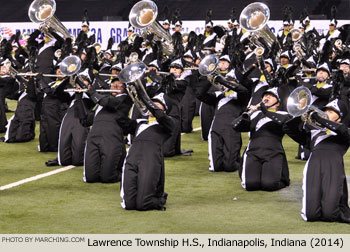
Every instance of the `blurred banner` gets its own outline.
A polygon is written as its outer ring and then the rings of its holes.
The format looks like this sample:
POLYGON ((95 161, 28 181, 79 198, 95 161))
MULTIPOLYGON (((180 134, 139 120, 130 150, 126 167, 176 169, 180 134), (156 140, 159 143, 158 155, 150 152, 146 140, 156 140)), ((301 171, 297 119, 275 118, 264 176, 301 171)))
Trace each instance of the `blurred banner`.
MULTIPOLYGON (((106 49, 108 40, 111 36, 114 40, 115 44, 112 49, 116 49, 117 45, 122 41, 126 39, 127 35, 128 22, 124 21, 112 22, 98 22, 90 21, 90 31, 95 33, 96 41, 102 45, 102 50, 106 49)), ((3 37, 7 37, 11 34, 15 34, 18 29, 23 33, 31 34, 39 25, 29 22, 25 23, 0 23, 0 33, 3 37)), ((188 33, 194 30, 197 34, 204 33, 205 21, 183 21, 182 30, 183 32, 188 33)), ((316 29, 321 35, 329 26, 329 20, 311 20, 311 26, 316 28, 316 29)), ((81 29, 81 22, 62 22, 69 31, 72 34, 76 37, 79 33, 81 29)), ((268 25, 275 34, 283 28, 283 22, 279 20, 268 21, 268 25)), ((223 20, 218 21, 213 21, 215 25, 221 25, 227 28, 227 21, 223 20)), ((349 24, 350 20, 338 20, 338 28, 344 24, 349 24)), ((294 24, 295 29, 299 27, 299 21, 294 24)), ((137 34, 142 32, 138 29, 136 29, 137 34)))

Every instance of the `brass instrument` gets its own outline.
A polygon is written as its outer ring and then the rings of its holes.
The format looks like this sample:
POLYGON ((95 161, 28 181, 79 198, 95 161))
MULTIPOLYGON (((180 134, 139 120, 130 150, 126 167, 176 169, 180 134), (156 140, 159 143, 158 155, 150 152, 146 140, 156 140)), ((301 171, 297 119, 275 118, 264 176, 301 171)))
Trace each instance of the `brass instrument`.
POLYGON ((278 40, 275 36, 271 31, 267 24, 270 18, 270 11, 267 5, 263 3, 259 2, 255 2, 250 4, 244 8, 240 15, 240 24, 242 28, 251 33, 250 39, 254 44, 258 46, 263 47, 262 43, 259 40, 259 38, 262 38, 270 48, 271 48, 274 43, 279 44, 278 40))
POLYGON ((48 28, 51 28, 57 32, 61 34, 66 38, 71 37, 70 33, 64 25, 57 18, 54 14, 56 10, 56 2, 53 0, 34 0, 31 4, 28 11, 28 15, 31 21, 35 23, 39 23, 40 30, 48 37, 54 40, 54 36, 49 32, 48 28))
MULTIPOLYGON (((63 60, 60 64, 60 70, 62 73, 62 75, 50 74, 42 74, 42 76, 47 77, 53 77, 62 78, 72 76, 78 73, 81 67, 81 61, 79 57, 75 55, 70 55, 72 56, 68 56, 65 58, 63 60)), ((18 73, 18 71, 16 75, 21 76, 36 76, 40 73, 18 73)))
POLYGON ((337 39, 334 43, 335 48, 339 51, 342 52, 343 52, 344 48, 343 44, 341 39, 337 39))
POLYGON ((163 52, 167 55, 172 55, 174 51, 174 47, 171 36, 159 23, 156 19, 158 14, 158 8, 156 4, 152 1, 148 0, 144 0, 135 4, 132 8, 129 15, 129 21, 133 27, 139 29, 143 29, 147 34, 153 33, 154 35, 153 41, 160 41, 163 49, 163 52))
POLYGON ((134 52, 132 52, 128 58, 125 60, 127 61, 126 64, 132 64, 138 62, 142 62, 139 60, 139 56, 138 53, 134 52))
POLYGON ((299 29, 295 28, 290 31, 292 40, 294 42, 299 42, 303 35, 302 31, 299 29))
POLYGON ((135 86, 137 86, 137 89, 144 93, 145 97, 147 95, 146 91, 140 79, 146 71, 147 67, 144 63, 140 62, 136 62, 138 63, 131 64, 122 69, 119 75, 119 77, 120 81, 126 84, 126 88, 128 93, 130 97, 133 101, 136 107, 143 116, 147 116, 148 114, 148 109, 139 97, 135 86))
POLYGON ((301 119, 308 124, 317 129, 324 130, 324 127, 323 127, 317 122, 311 118, 311 114, 313 114, 309 112, 313 111, 319 114, 319 116, 323 118, 328 119, 328 115, 323 111, 312 105, 311 104, 311 97, 312 95, 309 89, 305 87, 301 86, 293 90, 289 96, 287 102, 287 109, 288 113, 294 117, 302 116, 301 117, 301 119))
POLYGON ((302 48, 302 45, 299 43, 295 43, 293 47, 294 52, 295 51, 297 58, 301 61, 306 55, 302 48))
POLYGON ((256 47, 254 51, 255 55, 256 55, 256 59, 260 69, 264 69, 266 68, 265 66, 261 66, 261 64, 264 64, 263 57, 263 55, 265 51, 263 47, 256 47))
POLYGON ((223 91, 226 90, 226 87, 225 87, 215 81, 218 76, 220 76, 224 77, 219 73, 218 69, 219 59, 216 55, 209 55, 205 57, 204 57, 200 64, 198 68, 199 73, 203 76, 207 76, 208 80, 210 81, 212 85, 223 91))

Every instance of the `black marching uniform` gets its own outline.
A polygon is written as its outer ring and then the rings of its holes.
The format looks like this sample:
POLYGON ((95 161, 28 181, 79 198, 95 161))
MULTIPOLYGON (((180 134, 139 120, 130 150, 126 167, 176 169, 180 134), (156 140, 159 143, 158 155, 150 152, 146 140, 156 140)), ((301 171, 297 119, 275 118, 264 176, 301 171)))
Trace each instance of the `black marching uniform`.
MULTIPOLYGON (((84 159, 84 181, 90 183, 96 182, 109 183, 119 182, 121 178, 121 174, 123 163, 126 153, 124 139, 125 129, 129 127, 131 129, 136 127, 129 124, 128 114, 132 104, 130 97, 125 92, 114 97, 110 96, 110 97, 95 93, 91 93, 91 97, 93 101, 99 104, 95 112, 92 126, 88 134, 86 143, 84 159)), ((86 126, 88 126, 91 120, 87 120, 86 126)))
POLYGON ((19 89, 17 93, 19 97, 16 110, 14 115, 9 119, 5 136, 4 142, 8 143, 21 142, 26 142, 35 139, 35 115, 36 93, 35 81, 32 77, 29 81, 24 80, 21 76, 17 76, 17 78, 20 82, 19 89))
POLYGON ((63 90, 69 85, 69 80, 68 78, 60 80, 54 81, 46 85, 46 86, 43 90, 45 94, 42 104, 41 116, 40 125, 39 146, 38 148, 40 152, 58 152, 58 142, 60 129, 63 117, 65 114, 69 104, 70 100, 70 95, 63 90))
POLYGON ((258 190, 262 190, 269 191, 278 190, 285 187, 290 184, 288 166, 286 156, 282 144, 282 139, 284 135, 282 128, 283 123, 290 118, 287 113, 288 112, 278 111, 274 112, 270 111, 262 104, 262 110, 252 113, 249 119, 245 119, 241 116, 234 121, 233 126, 237 131, 246 132, 250 132, 250 140, 244 152, 242 163, 240 167, 240 174, 242 187, 249 191, 258 190))
POLYGON ((348 203, 348 193, 343 157, 349 147, 349 134, 348 129, 345 124, 333 122, 323 118, 314 113, 311 117, 322 126, 325 130, 317 129, 307 124, 303 127, 300 127, 301 122, 299 117, 286 122, 286 133, 299 143, 304 145, 309 144, 311 153, 304 168, 303 177, 303 205, 301 213, 302 218, 306 221, 334 221, 350 223, 350 209, 348 203))
POLYGON ((124 163, 123 169, 122 180, 120 195, 122 199, 121 205, 124 209, 131 210, 150 210, 154 209, 161 210, 165 210, 165 206, 167 195, 164 191, 165 175, 164 164, 163 145, 167 138, 172 134, 174 127, 174 120, 159 108, 151 101, 142 100, 154 116, 156 120, 142 120, 138 125, 134 142, 130 148, 124 163))
POLYGON ((79 116, 76 111, 75 107, 78 106, 78 101, 82 99, 86 102, 90 100, 86 94, 78 93, 70 93, 74 97, 67 111, 62 120, 59 134, 58 145, 58 164, 62 166, 70 165, 79 166, 83 165, 85 144, 89 129, 88 127, 85 127, 80 123, 79 116))
POLYGON ((221 82, 231 91, 218 91, 214 93, 208 93, 207 91, 213 85, 205 78, 201 76, 197 87, 195 87, 195 91, 197 98, 205 103, 216 106, 215 114, 208 137, 208 148, 210 165, 209 166, 209 171, 213 171, 217 172, 222 171, 230 172, 238 170, 241 158, 240 151, 242 144, 241 134, 233 129, 231 125, 232 121, 239 116, 247 104, 248 96, 248 91, 242 84, 233 84, 221 78, 221 82))

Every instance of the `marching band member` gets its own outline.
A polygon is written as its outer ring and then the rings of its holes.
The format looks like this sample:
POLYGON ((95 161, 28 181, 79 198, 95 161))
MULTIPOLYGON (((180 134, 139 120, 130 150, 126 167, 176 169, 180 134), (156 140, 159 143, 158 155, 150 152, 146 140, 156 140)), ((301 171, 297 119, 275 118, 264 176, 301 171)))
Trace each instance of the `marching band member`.
POLYGON ((243 160, 240 169, 240 174, 242 187, 249 191, 257 190, 272 191, 281 189, 289 185, 289 171, 286 156, 282 144, 282 140, 284 133, 282 129, 283 123, 290 118, 287 112, 279 111, 280 101, 279 95, 276 87, 267 90, 263 93, 262 102, 255 106, 251 106, 246 118, 242 115, 233 122, 233 128, 238 131, 245 132, 249 132, 250 140, 246 149, 243 155, 243 160))
MULTIPOLYGON (((110 88, 116 90, 110 97, 96 92, 96 83, 89 88, 88 93, 91 98, 98 106, 94 113, 93 120, 81 120, 86 122, 85 126, 92 125, 87 137, 84 156, 84 182, 91 183, 99 182, 106 183, 110 183, 119 182, 121 178, 122 167, 126 152, 124 141, 124 135, 126 135, 127 128, 134 128, 129 123, 128 114, 132 104, 130 97, 126 92, 125 85, 116 77, 112 82, 110 88)), ((86 110, 79 106, 80 111, 86 110)))
POLYGON ((165 210, 165 206, 168 194, 164 192, 165 174, 164 165, 163 142, 173 133, 174 123, 172 117, 167 114, 171 109, 171 100, 162 92, 151 99, 138 91, 141 99, 150 112, 148 120, 140 120, 137 127, 136 136, 124 162, 121 185, 120 195, 122 199, 121 206, 127 210, 165 210))
POLYGON ((344 170, 344 164, 343 157, 349 147, 349 134, 347 126, 341 122, 346 119, 349 110, 343 100, 335 99, 322 108, 329 119, 322 118, 318 113, 311 110, 307 115, 321 125, 321 129, 316 128, 312 125, 306 124, 304 128, 297 125, 302 123, 298 117, 287 122, 285 127, 286 133, 296 141, 303 145, 310 144, 311 153, 304 168, 303 177, 303 203, 301 213, 302 218, 306 221, 316 221, 341 222, 350 223, 350 209, 348 203, 348 192, 346 178, 344 170))

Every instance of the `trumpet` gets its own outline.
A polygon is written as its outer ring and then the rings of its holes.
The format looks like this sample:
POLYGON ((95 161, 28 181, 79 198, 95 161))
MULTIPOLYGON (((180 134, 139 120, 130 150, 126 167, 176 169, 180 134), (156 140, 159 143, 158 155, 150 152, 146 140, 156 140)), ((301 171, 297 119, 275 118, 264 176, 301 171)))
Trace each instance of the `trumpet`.
POLYGON ((294 117, 302 116, 301 117, 301 119, 306 123, 317 129, 321 130, 325 130, 325 128, 323 127, 317 122, 311 118, 311 112, 315 112, 319 114, 319 116, 323 118, 328 119, 328 115, 323 111, 312 105, 311 104, 311 99, 312 95, 309 89, 305 87, 302 86, 297 88, 292 91, 288 98, 287 103, 287 109, 288 113, 294 117))

